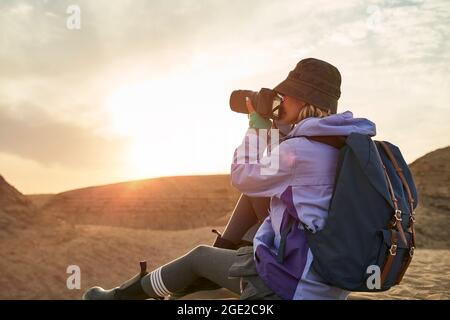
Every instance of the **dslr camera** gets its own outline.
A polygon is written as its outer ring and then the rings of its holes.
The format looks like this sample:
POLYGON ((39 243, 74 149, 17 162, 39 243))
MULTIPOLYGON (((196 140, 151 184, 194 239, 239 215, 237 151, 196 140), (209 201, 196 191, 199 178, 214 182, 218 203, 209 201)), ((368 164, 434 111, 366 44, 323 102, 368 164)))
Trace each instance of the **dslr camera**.
POLYGON ((255 110, 258 113, 263 117, 269 119, 278 120, 281 116, 283 112, 283 96, 277 92, 271 89, 263 88, 258 92, 247 90, 237 90, 233 91, 230 97, 230 106, 231 110, 235 112, 247 114, 249 113, 246 104, 245 98, 248 97, 250 99, 255 110))

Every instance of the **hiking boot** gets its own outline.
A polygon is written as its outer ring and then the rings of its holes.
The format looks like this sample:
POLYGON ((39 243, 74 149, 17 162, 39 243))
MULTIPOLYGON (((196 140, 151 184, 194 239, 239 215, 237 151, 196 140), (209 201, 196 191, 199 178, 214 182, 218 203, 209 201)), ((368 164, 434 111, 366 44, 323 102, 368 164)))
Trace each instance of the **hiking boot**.
POLYGON ((108 290, 106 290, 100 287, 96 286, 89 289, 83 294, 82 299, 85 300, 144 300, 150 298, 143 289, 141 285, 141 278, 148 274, 147 270, 147 265, 145 261, 142 262, 140 262, 141 272, 132 278, 128 280, 118 287, 108 290))

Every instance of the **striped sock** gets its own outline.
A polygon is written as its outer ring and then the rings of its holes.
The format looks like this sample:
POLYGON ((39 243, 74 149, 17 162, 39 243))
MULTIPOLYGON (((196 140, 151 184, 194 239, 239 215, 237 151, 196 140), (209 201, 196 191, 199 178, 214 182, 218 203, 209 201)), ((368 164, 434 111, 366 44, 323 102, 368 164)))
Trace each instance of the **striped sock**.
POLYGON ((166 287, 162 279, 161 272, 162 267, 159 267, 159 268, 153 271, 145 276, 141 279, 141 283, 142 287, 147 294, 151 297, 165 297, 171 294, 171 293, 166 287))

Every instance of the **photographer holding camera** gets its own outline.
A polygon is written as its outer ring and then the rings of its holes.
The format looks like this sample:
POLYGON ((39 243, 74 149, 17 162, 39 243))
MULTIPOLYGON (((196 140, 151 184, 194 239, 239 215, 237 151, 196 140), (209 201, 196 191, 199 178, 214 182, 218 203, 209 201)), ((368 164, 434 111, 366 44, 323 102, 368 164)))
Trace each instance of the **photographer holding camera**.
POLYGON ((307 244, 305 228, 312 232, 319 231, 324 227, 335 181, 339 150, 336 146, 351 133, 355 132, 375 136, 375 124, 365 118, 354 118, 350 111, 337 114, 337 106, 340 95, 341 76, 337 68, 322 60, 310 58, 300 61, 284 80, 272 90, 263 88, 258 92, 239 90, 232 93, 229 104, 233 111, 249 114, 249 128, 241 145, 236 149, 231 167, 231 179, 233 186, 243 193, 223 234, 218 234, 214 246, 200 245, 184 255, 150 272, 146 271, 145 263, 141 263, 141 273, 119 286, 110 290, 94 287, 84 294, 83 299, 135 299, 162 298, 172 295, 177 296, 204 289, 226 288, 240 295, 241 299, 346 299, 348 291, 327 284, 310 268, 314 258, 307 244), (252 148, 248 141, 260 140, 259 129, 279 129, 281 139, 274 153, 278 155, 279 166, 275 174, 263 175, 260 171, 268 166, 269 160, 259 148, 252 148), (258 222, 261 223, 251 245, 242 246, 241 239, 248 230, 258 222), (248 156, 237 150, 249 150, 256 153, 258 161, 249 163, 248 156))

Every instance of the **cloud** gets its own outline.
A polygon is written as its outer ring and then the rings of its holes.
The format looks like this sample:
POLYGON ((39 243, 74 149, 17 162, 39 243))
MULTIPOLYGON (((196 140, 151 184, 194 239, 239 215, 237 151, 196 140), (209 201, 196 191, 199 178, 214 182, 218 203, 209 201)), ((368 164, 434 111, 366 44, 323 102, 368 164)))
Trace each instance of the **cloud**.
MULTIPOLYGON (((224 132, 239 121, 236 115, 229 114, 227 99, 231 90, 241 88, 256 89, 275 85, 284 78, 300 59, 311 56, 330 61, 340 69, 343 76, 340 110, 350 109, 358 116, 367 117, 377 122, 379 137, 399 143, 409 161, 435 148, 448 144, 449 128, 443 120, 450 117, 449 101, 450 71, 450 7, 447 0, 357 0, 341 1, 313 0, 309 1, 235 0, 119 0, 76 0, 81 9, 81 30, 71 31, 66 28, 66 7, 74 2, 70 0, 19 0, 0 2, 0 105, 13 107, 0 109, 0 150, 49 165, 58 164, 74 167, 101 165, 109 160, 116 161, 128 143, 118 138, 106 138, 91 128, 108 129, 108 108, 103 104, 114 92, 129 84, 168 79, 178 88, 185 86, 169 99, 167 109, 163 102, 153 115, 167 116, 157 110, 177 110, 177 123, 171 121, 171 127, 190 133, 190 125, 180 119, 194 113, 198 115, 195 126, 200 131, 214 120, 214 132, 224 132), (207 87, 208 101, 195 90, 190 89, 207 87)), ((215 136, 217 146, 224 146, 223 137, 215 136)), ((205 161, 205 151, 199 151, 198 162, 205 161)), ((217 160, 226 158, 217 150, 217 160)), ((228 158, 222 162, 226 172, 228 158)), ((242 118, 242 130, 247 122, 242 118)))
POLYGON ((77 169, 99 167, 121 162, 123 154, 126 154, 127 140, 120 138, 106 138, 96 133, 90 128, 81 127, 74 124, 55 121, 47 114, 40 112, 38 107, 19 106, 13 113, 12 108, 0 106, 0 152, 14 154, 26 159, 31 159, 45 166, 60 165, 77 169))

